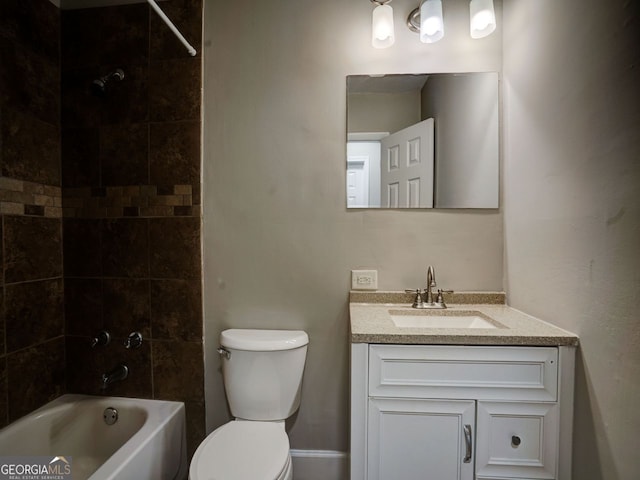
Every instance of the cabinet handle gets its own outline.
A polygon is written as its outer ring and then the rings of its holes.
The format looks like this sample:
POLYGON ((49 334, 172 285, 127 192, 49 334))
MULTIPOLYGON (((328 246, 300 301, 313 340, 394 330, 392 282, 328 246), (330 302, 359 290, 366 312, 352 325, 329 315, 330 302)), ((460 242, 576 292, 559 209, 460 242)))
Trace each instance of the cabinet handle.
POLYGON ((511 441, 512 447, 517 448, 521 443, 521 439, 519 436, 513 435, 511 441))
POLYGON ((472 444, 472 430, 471 425, 468 424, 463 427, 464 432, 466 448, 466 454, 463 460, 464 463, 471 463, 473 445, 472 444))

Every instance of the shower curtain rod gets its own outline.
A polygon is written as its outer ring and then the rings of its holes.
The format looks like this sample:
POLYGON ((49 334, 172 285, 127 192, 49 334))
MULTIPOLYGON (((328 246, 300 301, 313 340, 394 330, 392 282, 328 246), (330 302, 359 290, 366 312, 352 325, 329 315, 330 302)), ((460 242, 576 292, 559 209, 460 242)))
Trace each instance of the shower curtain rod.
POLYGON ((183 44, 186 48, 191 56, 196 56, 196 51, 187 41, 177 28, 160 8, 156 3, 155 0, 147 0, 147 1, 160 17, 167 25, 173 32, 183 44))

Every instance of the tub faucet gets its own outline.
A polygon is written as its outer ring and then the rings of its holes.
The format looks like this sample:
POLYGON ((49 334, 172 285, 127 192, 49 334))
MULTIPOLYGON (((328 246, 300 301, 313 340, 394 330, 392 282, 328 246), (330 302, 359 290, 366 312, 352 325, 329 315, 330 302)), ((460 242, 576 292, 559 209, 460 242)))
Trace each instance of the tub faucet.
POLYGON ((109 372, 102 374, 101 379, 102 383, 100 388, 104 391, 109 385, 118 381, 121 381, 127 378, 129 373, 129 368, 124 364, 120 364, 109 372))

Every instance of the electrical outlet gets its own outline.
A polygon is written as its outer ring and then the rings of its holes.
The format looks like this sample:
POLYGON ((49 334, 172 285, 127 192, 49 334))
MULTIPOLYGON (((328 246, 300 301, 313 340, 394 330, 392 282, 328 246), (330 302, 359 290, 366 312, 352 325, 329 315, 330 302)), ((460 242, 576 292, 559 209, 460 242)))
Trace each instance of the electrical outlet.
POLYGON ((378 286, 377 275, 377 270, 351 270, 351 286, 352 290, 377 290, 378 286))

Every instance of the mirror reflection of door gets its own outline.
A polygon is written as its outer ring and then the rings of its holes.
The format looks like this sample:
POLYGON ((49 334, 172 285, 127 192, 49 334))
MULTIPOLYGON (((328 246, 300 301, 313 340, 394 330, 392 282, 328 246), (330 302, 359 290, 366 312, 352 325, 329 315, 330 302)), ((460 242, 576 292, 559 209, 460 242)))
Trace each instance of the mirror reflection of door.
POLYGON ((381 147, 383 163, 381 171, 381 205, 385 208, 433 208, 434 138, 434 118, 429 118, 381 139, 381 147))
POLYGON ((389 135, 385 132, 356 134, 350 137, 347 143, 347 208, 361 208, 380 207, 380 142, 380 138, 389 135))

